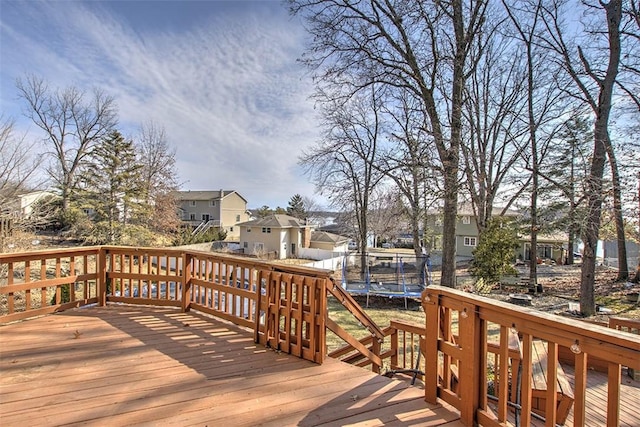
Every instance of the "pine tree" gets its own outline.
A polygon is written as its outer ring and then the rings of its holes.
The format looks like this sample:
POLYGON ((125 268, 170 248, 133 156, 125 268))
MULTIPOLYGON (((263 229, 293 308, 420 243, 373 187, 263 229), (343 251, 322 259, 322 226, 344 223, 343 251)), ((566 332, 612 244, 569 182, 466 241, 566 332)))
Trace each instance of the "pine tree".
POLYGON ((83 203, 86 207, 92 209, 93 228, 90 233, 85 239, 93 243, 108 243, 112 244, 137 243, 147 239, 132 235, 139 234, 148 235, 148 231, 141 227, 150 211, 141 177, 141 168, 136 161, 136 154, 132 140, 127 140, 117 131, 113 131, 102 140, 91 153, 92 162, 83 181, 84 194, 83 203))
POLYGON ((304 205, 304 201, 301 195, 295 194, 290 200, 286 211, 288 215, 301 219, 305 219, 307 217, 307 213, 304 205))
POLYGON ((542 216, 546 218, 544 231, 551 232, 560 230, 567 232, 568 238, 567 244, 568 250, 567 264, 573 264, 573 249, 576 239, 580 236, 583 229, 583 220, 586 216, 585 195, 585 189, 589 163, 589 152, 593 139, 590 122, 579 116, 569 119, 563 126, 559 134, 559 140, 555 150, 550 151, 545 159, 545 167, 540 171, 545 183, 540 190, 544 199, 549 200, 543 208, 542 216))

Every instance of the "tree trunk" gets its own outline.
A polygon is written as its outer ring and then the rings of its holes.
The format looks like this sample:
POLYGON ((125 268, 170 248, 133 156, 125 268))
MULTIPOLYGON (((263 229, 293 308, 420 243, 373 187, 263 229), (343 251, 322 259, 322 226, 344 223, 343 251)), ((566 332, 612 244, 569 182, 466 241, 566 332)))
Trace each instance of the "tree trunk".
POLYGON ((618 273, 617 280, 620 281, 626 280, 629 276, 629 268, 627 260, 626 240, 622 210, 621 182, 617 162, 613 148, 609 139, 606 146, 612 175, 614 212, 614 218, 616 227, 618 266, 618 273))
POLYGON ((581 273, 580 302, 582 315, 591 316, 595 314, 595 297, 594 293, 595 281, 596 253, 601 219, 602 197, 602 178, 604 170, 606 150, 604 140, 607 130, 606 120, 602 117, 597 117, 595 127, 595 145, 588 183, 588 207, 587 222, 584 234, 584 249, 581 273))
POLYGON ((621 46, 620 33, 620 26, 622 10, 622 0, 611 0, 608 4, 600 3, 606 12, 608 28, 609 50, 609 60, 607 70, 604 78, 598 81, 600 88, 597 106, 595 111, 596 117, 594 129, 594 150, 587 188, 588 192, 588 210, 584 241, 585 245, 581 274, 581 292, 580 299, 582 316, 590 316, 595 314, 595 297, 594 293, 595 281, 596 251, 600 227, 602 203, 602 181, 609 137, 608 126, 612 103, 613 90, 619 67, 621 46))
POLYGON ((448 172, 445 176, 445 189, 442 242, 443 246, 442 253, 442 266, 441 285, 451 287, 455 287, 456 265, 456 233, 457 211, 458 207, 457 202, 457 173, 448 172))

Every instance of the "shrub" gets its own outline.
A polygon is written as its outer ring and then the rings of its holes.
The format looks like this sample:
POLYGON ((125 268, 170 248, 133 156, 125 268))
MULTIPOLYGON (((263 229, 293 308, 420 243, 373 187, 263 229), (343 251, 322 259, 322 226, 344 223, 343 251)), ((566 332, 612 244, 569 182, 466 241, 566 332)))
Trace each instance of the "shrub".
POLYGON ((490 220, 486 228, 479 237, 478 245, 473 253, 474 260, 469 270, 472 275, 477 279, 483 279, 484 282, 491 284, 498 282, 501 276, 518 274, 513 265, 518 242, 517 233, 515 227, 509 222, 503 218, 497 217, 490 220))

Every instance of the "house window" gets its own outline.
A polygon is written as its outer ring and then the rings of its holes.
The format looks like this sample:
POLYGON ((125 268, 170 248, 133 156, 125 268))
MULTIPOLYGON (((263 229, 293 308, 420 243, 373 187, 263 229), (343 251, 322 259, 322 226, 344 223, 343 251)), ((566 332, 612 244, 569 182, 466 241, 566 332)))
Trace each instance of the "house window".
POLYGON ((234 227, 229 227, 229 232, 233 232, 234 231, 234 227))
POLYGON ((262 229, 262 233, 271 233, 271 228, 269 227, 263 227, 262 229))
POLYGON ((248 242, 243 242, 243 248, 247 249, 248 247, 248 242))
POLYGON ((189 200, 189 204, 191 207, 195 207, 197 203, 195 200, 191 200, 190 202, 189 200))
POLYGON ((553 246, 551 245, 541 244, 540 246, 539 244, 537 248, 538 252, 538 257, 542 258, 543 259, 549 259, 553 258, 553 246))
POLYGON ((236 222, 240 222, 240 215, 236 215, 236 222))
POLYGON ((251 228, 249 227, 247 227, 247 231, 248 233, 251 232, 251 228))
MULTIPOLYGON (((462 219, 462 223, 466 225, 469 225, 470 223, 470 217, 468 216, 463 216, 462 219)), ((476 244, 472 245, 475 246, 475 245, 476 244)))
POLYGON ((202 221, 207 221, 207 223, 210 219, 210 215, 208 214, 202 214, 202 221))
POLYGON ((475 247, 477 244, 477 238, 475 237, 464 236, 464 246, 473 247, 475 247))
POLYGON ((196 214, 194 213, 190 213, 189 215, 189 219, 195 221, 196 219, 196 214))
POLYGON ((211 200, 210 202, 210 206, 214 207, 216 206, 216 202, 215 200, 211 200))

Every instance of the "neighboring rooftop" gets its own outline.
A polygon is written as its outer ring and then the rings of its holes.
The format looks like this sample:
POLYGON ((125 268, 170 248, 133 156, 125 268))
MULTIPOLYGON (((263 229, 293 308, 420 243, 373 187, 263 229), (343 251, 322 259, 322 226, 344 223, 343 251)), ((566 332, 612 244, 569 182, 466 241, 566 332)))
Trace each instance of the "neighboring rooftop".
POLYGON ((250 226, 263 227, 286 228, 290 228, 294 227, 301 228, 309 227, 310 225, 304 220, 287 215, 283 214, 275 214, 262 218, 256 219, 238 224, 238 226, 250 226))

